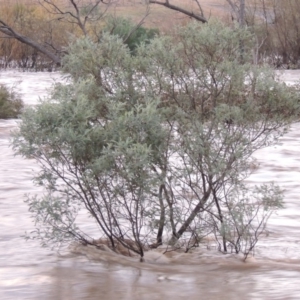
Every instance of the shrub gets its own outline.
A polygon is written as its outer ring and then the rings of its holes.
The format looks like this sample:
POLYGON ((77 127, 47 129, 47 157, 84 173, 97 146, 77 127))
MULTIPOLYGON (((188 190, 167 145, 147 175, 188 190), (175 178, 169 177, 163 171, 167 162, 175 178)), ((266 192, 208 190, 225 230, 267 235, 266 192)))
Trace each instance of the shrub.
MULTIPOLYGON (((252 35, 244 29, 229 28, 218 22, 210 22, 205 25, 192 23, 186 27, 179 29, 175 37, 162 36, 152 39, 149 44, 143 43, 136 48, 136 56, 132 55, 121 39, 114 35, 104 34, 98 44, 87 38, 77 40, 70 46, 69 53, 64 60, 64 71, 71 75, 71 84, 57 86, 48 100, 24 113, 19 132, 15 132, 14 151, 24 156, 36 159, 41 166, 41 172, 35 176, 36 182, 44 187, 46 192, 43 197, 28 197, 27 201, 37 226, 32 236, 41 240, 44 245, 54 244, 74 240, 93 245, 99 236, 105 236, 114 251, 119 243, 142 257, 148 247, 155 247, 165 242, 171 245, 186 244, 185 239, 198 241, 203 236, 214 233, 221 252, 242 252, 246 256, 252 251, 271 214, 282 206, 282 193, 276 185, 268 184, 253 189, 244 183, 253 164, 252 154, 263 147, 273 144, 285 133, 291 122, 297 119, 299 108, 299 94, 297 89, 276 81, 272 70, 250 64, 252 35), (85 209, 97 224, 99 230, 93 238, 77 224, 76 219, 80 209, 85 209), (244 45, 244 64, 240 63, 240 42, 244 45)), ((188 242, 187 250, 195 244, 188 242)))
POLYGON ((106 21, 106 25, 104 26, 103 31, 115 35, 119 36, 129 48, 132 54, 135 54, 136 48, 142 43, 149 43, 155 36, 159 35, 159 29, 149 29, 142 26, 135 27, 137 26, 128 19, 120 17, 116 18, 108 17, 106 21))
POLYGON ((0 119, 17 118, 20 114, 21 112, 23 107, 23 103, 19 96, 15 91, 11 90, 9 90, 6 86, 2 85, 0 85, 0 119))

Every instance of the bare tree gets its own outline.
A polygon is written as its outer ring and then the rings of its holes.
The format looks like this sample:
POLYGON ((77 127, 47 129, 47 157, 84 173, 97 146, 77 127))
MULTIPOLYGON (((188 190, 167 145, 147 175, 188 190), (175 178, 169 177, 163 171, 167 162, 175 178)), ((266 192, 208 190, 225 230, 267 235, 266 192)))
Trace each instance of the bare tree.
POLYGON ((226 0, 230 6, 233 12, 241 27, 243 27, 245 24, 245 0, 226 0))
POLYGON ((111 0, 95 0, 85 1, 84 5, 80 5, 81 1, 75 0, 69 0, 68 5, 64 8, 57 4, 57 2, 53 0, 39 0, 40 5, 42 5, 45 9, 47 11, 52 14, 57 15, 64 19, 68 22, 78 25, 81 30, 86 37, 87 35, 87 29, 86 27, 88 22, 100 20, 105 14, 109 8, 115 1, 111 0), (104 8, 102 12, 99 12, 99 4, 105 4, 104 8))
MULTIPOLYGON (((65 5, 59 5, 53 0, 39 0, 39 4, 43 6, 48 12, 59 17, 58 20, 61 20, 78 25, 84 35, 87 36, 87 24, 93 21, 98 21, 104 16, 108 9, 116 1, 110 0, 95 0, 85 1, 83 6, 81 0, 68 0, 65 5), (102 3, 103 7, 102 12, 99 8, 102 3)), ((21 33, 17 31, 3 19, 0 19, 0 32, 6 36, 18 40, 18 41, 27 45, 42 53, 52 60, 58 67, 61 63, 61 52, 52 45, 43 44, 27 36, 22 35, 21 33)))
POLYGON ((61 61, 60 57, 53 52, 49 50, 44 46, 35 41, 28 37, 24 36, 18 32, 16 31, 10 26, 4 22, 5 21, 0 20, 0 32, 4 33, 7 36, 15 39, 21 42, 30 46, 40 52, 44 54, 48 57, 55 63, 60 66, 61 61))

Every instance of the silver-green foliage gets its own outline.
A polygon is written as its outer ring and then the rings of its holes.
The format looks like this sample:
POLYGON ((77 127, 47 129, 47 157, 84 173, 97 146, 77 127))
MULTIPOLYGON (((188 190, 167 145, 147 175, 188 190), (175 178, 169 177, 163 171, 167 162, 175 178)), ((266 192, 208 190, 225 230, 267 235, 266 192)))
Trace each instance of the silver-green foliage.
POLYGON ((246 31, 236 28, 228 28, 217 22, 211 22, 205 25, 194 23, 178 30, 176 37, 164 36, 155 38, 148 44, 143 44, 136 48, 136 56, 131 56, 130 51, 118 37, 104 34, 100 43, 95 43, 87 38, 78 40, 70 46, 69 53, 64 60, 64 71, 70 75, 70 85, 57 85, 51 96, 35 108, 30 108, 24 113, 19 132, 15 134, 14 145, 16 152, 27 157, 35 158, 41 167, 41 173, 34 178, 47 192, 44 198, 33 197, 27 200, 37 223, 36 237, 42 239, 45 243, 62 241, 69 238, 93 244, 93 239, 76 226, 76 216, 80 209, 86 209, 99 227, 98 236, 105 235, 113 249, 119 243, 142 256, 148 244, 159 245, 167 235, 171 245, 188 236, 187 231, 199 235, 214 233, 222 251, 232 250, 247 254, 252 251, 269 215, 282 205, 281 191, 275 186, 256 187, 253 191, 243 183, 250 173, 253 153, 257 150, 275 143, 297 116, 299 110, 297 89, 289 87, 275 80, 274 73, 267 68, 251 64, 251 35, 246 31), (243 64, 240 63, 240 41, 244 44, 243 64))

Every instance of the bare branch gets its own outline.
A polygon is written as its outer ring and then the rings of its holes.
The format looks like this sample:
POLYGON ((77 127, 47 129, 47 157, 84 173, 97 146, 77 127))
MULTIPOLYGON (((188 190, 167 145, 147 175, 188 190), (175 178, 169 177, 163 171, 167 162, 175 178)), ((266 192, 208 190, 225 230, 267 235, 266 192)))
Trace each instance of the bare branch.
MULTIPOLYGON (((51 0, 38 0, 39 4, 49 13, 60 16, 60 18, 66 18, 67 21, 71 23, 77 24, 80 28, 85 36, 87 35, 86 27, 86 23, 90 20, 92 15, 96 9, 101 3, 105 5, 105 12, 107 11, 108 7, 112 4, 114 0, 97 0, 90 2, 83 7, 87 9, 83 15, 81 11, 83 9, 77 4, 81 2, 77 0, 67 0, 71 7, 72 8, 64 10, 61 6, 57 5, 55 1, 51 0)), ((42 53, 51 59, 55 63, 59 66, 61 63, 61 59, 59 54, 58 56, 59 51, 51 51, 46 47, 30 38, 31 37, 24 36, 20 33, 16 31, 10 26, 0 19, 0 32, 4 33, 7 38, 13 38, 29 46, 42 53)), ((97 17, 97 20, 103 17, 104 12, 97 17)), ((60 51, 61 53, 64 51, 60 51)))
MULTIPOLYGON (((113 2, 113 0, 109 0, 105 2, 104 0, 98 0, 93 3, 89 9, 89 4, 87 4, 83 7, 88 9, 83 15, 81 12, 81 8, 83 8, 78 5, 78 1, 74 0, 69 0, 69 4, 71 5, 71 10, 67 10, 65 11, 60 8, 53 0, 39 0, 40 5, 44 7, 49 13, 57 15, 65 15, 70 17, 74 20, 70 22, 78 25, 86 37, 87 33, 86 28, 86 25, 87 21, 91 19, 91 16, 93 13, 101 3, 105 5, 107 9, 113 2), (48 5, 49 7, 46 6, 48 5)), ((100 18, 104 16, 101 14, 100 18)))
POLYGON ((204 13, 202 7, 199 2, 200 1, 196 0, 194 1, 196 2, 199 9, 201 13, 201 17, 202 15, 204 18, 204 13))
POLYGON ((7 24, 4 21, 0 20, 0 32, 4 33, 7 36, 15 39, 21 42, 30 46, 36 50, 44 54, 48 57, 59 66, 61 63, 61 61, 60 57, 51 52, 43 46, 28 37, 24 36, 20 34, 14 30, 7 24))
MULTIPOLYGON (((190 17, 203 23, 207 23, 207 19, 203 16, 203 11, 204 10, 200 9, 201 15, 196 14, 183 8, 173 5, 169 3, 169 0, 167 0, 164 2, 153 0, 149 0, 148 4, 156 4, 164 6, 170 9, 181 13, 190 17)), ((199 3, 197 0, 197 4, 199 5, 199 3)))
POLYGON ((124 40, 124 42, 126 42, 136 30, 140 28, 143 24, 145 20, 150 13, 150 9, 148 5, 145 13, 145 14, 138 24, 132 29, 124 40))

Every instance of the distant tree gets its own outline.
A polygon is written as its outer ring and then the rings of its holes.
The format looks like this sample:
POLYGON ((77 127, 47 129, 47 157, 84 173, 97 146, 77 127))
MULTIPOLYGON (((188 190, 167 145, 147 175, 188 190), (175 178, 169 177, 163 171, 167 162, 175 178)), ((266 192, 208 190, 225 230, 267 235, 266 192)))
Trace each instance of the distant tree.
POLYGON ((233 13, 236 19, 242 28, 245 24, 245 8, 246 10, 245 2, 247 1, 243 0, 226 0, 230 6, 233 13))
MULTIPOLYGON (((58 22, 64 22, 77 25, 83 35, 87 36, 89 31, 88 26, 92 23, 103 19, 106 12, 113 2, 112 0, 102 1, 104 0, 90 0, 82 2, 81 0, 69 0, 62 4, 54 0, 39 0, 40 5, 44 7, 46 11, 52 15, 58 22), (102 10, 99 9, 101 5, 102 10)), ((0 13, 0 32, 7 37, 15 39, 22 43, 31 47, 36 51, 42 53, 57 65, 61 65, 61 56, 63 52, 63 49, 57 49, 52 43, 44 43, 28 35, 25 35, 15 29, 14 25, 9 24, 11 20, 5 20, 5 16, 0 13)))
POLYGON ((71 76, 70 83, 57 85, 51 96, 36 107, 27 109, 18 130, 14 136, 14 148, 17 154, 35 159, 42 169, 35 179, 36 183, 44 187, 46 193, 40 197, 28 197, 27 202, 37 227, 32 237, 40 239, 46 245, 76 240, 86 244, 96 245, 95 238, 104 237, 111 248, 118 252, 118 244, 143 257, 146 249, 166 243, 177 247, 185 246, 187 251, 206 235, 213 234, 221 252, 242 252, 246 257, 253 249, 271 214, 282 206, 282 192, 275 184, 267 184, 252 188, 245 183, 254 163, 252 155, 255 151, 275 143, 287 130, 292 122, 298 119, 299 105, 299 91, 276 80, 272 70, 250 64, 252 37, 245 29, 226 27, 217 21, 202 25, 192 23, 179 30, 175 36, 158 36, 149 42, 137 46, 135 56, 131 55, 130 50, 117 36, 104 33, 100 43, 96 43, 87 38, 79 39, 71 45, 64 60, 64 71, 71 76), (86 210, 100 230, 92 236, 77 225, 76 219, 81 209, 86 210), (239 61, 239 41, 243 41, 245 62, 241 65, 239 61))

